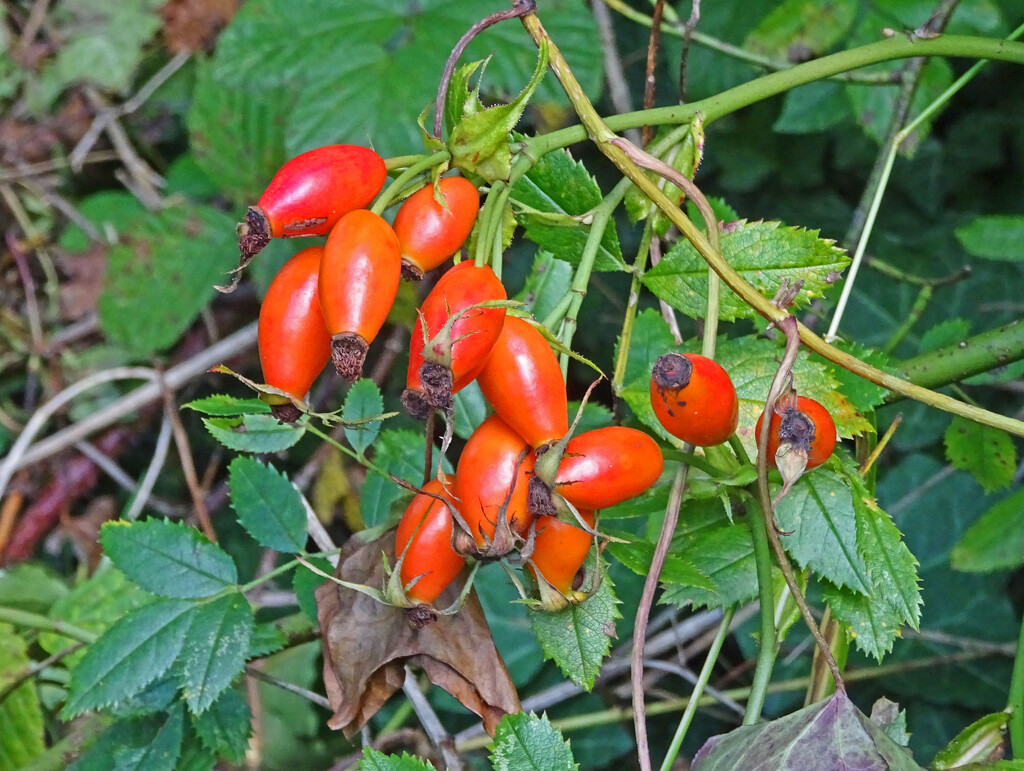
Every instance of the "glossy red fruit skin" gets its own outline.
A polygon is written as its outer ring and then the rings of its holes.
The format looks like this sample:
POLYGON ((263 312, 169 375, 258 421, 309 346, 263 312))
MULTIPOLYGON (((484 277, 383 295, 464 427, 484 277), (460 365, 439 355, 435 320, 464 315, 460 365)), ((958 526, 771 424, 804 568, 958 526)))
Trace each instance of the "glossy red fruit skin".
MULTIPOLYGON (((593 536, 579 527, 564 522, 553 516, 542 516, 537 518, 535 525, 534 549, 530 557, 529 567, 536 577, 537 571, 553 586, 565 596, 575 589, 574 580, 590 551, 593 541, 593 536)), ((581 511, 580 515, 592 529, 595 524, 595 516, 593 511, 581 511)))
POLYGON ((323 247, 315 246, 300 251, 283 266, 271 282, 261 306, 258 324, 258 346, 264 382, 302 400, 330 358, 330 336, 320 309, 318 294, 318 276, 323 247))
POLYGON ((294 157, 281 167, 258 200, 257 205, 267 216, 273 237, 326 235, 343 215, 353 210, 365 208, 381 190, 387 175, 384 160, 371 149, 356 145, 339 144, 320 147, 294 157))
POLYGON ((393 227, 399 239, 405 271, 418 278, 424 273, 440 265, 459 250, 472 230, 479 208, 479 195, 473 184, 463 177, 453 176, 440 179, 438 185, 440 194, 446 203, 444 207, 434 198, 434 185, 428 184, 409 197, 398 209, 393 222, 393 227))
MULTIPOLYGON (((808 456, 806 471, 823 464, 831 456, 838 438, 833 418, 825 407, 818 402, 807 397, 797 396, 795 406, 783 410, 783 415, 776 413, 772 415, 767 450, 767 462, 769 467, 776 468, 776 453, 782 441, 780 433, 786 414, 795 410, 809 418, 813 425, 813 436, 806 437, 805 448, 808 456)), ((754 437, 758 440, 763 424, 764 412, 757 420, 754 437)))
POLYGON ((568 414, 566 390, 558 359, 541 333, 523 319, 509 316, 491 352, 489 359, 477 377, 481 390, 498 415, 535 449, 563 437, 568 432, 568 414))
POLYGON ((526 533, 534 517, 528 513, 527 500, 529 479, 535 462, 535 456, 523 439, 496 415, 491 415, 472 434, 464 447, 457 466, 455 492, 458 507, 478 546, 485 546, 485 540, 493 539, 500 507, 509 499, 505 515, 513 530, 522 535, 526 533), (519 459, 524 450, 528 451, 520 464, 519 459))
POLYGON ((341 375, 354 380, 362 364, 360 357, 356 371, 343 372, 338 361, 339 338, 356 336, 361 343, 363 357, 366 345, 374 339, 385 321, 396 296, 400 280, 401 267, 397 237, 384 219, 368 210, 358 209, 343 216, 332 229, 325 245, 319 272, 319 300, 328 331, 332 336, 335 363, 341 375))
POLYGON ((419 580, 407 590, 408 598, 421 604, 432 604, 462 569, 466 559, 453 550, 451 543, 453 520, 449 507, 451 503, 446 491, 439 480, 435 479, 423 486, 423 492, 416 494, 402 515, 396 534, 396 558, 405 552, 400 571, 400 576, 403 586, 419 576, 419 580), (449 501, 448 506, 436 498, 423 493, 438 495, 449 501))
POLYGON ((739 403, 735 388, 727 372, 713 360, 697 354, 683 354, 669 353, 659 358, 654 367, 650 383, 650 400, 655 414, 666 431, 687 443, 698 446, 711 446, 727 441, 736 430, 739 414, 739 403))
MULTIPOLYGON (((452 377, 451 394, 456 393, 470 383, 482 369, 504 325, 506 313, 504 308, 465 310, 481 302, 507 300, 505 288, 489 266, 478 267, 469 261, 463 261, 445 273, 422 303, 410 342, 410 358, 407 382, 408 389, 422 389, 421 367, 424 363, 424 322, 427 340, 433 340, 452 316, 463 314, 452 324, 450 368, 452 377)), ((443 350, 433 350, 432 355, 443 355, 443 350)))
POLYGON ((606 508, 639 495, 653 485, 662 473, 664 463, 662 453, 656 442, 644 432, 626 427, 612 426, 584 432, 569 441, 559 465, 555 480, 555 490, 577 509, 594 510, 606 508))

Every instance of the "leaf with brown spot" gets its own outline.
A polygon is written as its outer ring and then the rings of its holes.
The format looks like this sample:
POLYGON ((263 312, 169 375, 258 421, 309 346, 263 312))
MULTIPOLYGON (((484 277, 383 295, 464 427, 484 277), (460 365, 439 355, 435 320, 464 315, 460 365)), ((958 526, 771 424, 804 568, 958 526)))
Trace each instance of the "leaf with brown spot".
MULTIPOLYGON (((464 607, 454 616, 438 616, 436 622, 414 630, 405 609, 382 604, 365 594, 328 582, 315 590, 324 654, 324 677, 327 696, 335 712, 327 725, 352 737, 404 683, 406 664, 421 668, 430 679, 483 719, 484 726, 492 735, 502 716, 520 711, 519 700, 510 676, 495 647, 484 613, 475 592, 470 593, 464 607)), ((380 587, 385 580, 382 554, 394 565, 394 530, 367 544, 354 537, 342 551, 336 576, 350 582, 380 587)), ((438 607, 447 607, 458 597, 466 580, 464 572, 437 600, 438 607)))

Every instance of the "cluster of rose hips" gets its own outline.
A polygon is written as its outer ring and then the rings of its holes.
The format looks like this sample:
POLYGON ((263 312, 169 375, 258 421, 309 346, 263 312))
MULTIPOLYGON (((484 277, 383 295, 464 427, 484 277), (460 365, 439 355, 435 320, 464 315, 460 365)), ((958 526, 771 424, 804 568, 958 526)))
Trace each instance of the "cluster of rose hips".
MULTIPOLYGON (((534 323, 510 313, 505 288, 490 267, 464 260, 442 274, 421 305, 410 345, 407 385, 401 400, 410 414, 422 421, 438 410, 451 414, 454 394, 475 380, 494 412, 468 438, 453 476, 443 474, 423 485, 403 514, 396 535, 400 588, 389 599, 413 607, 431 606, 471 557, 481 562, 502 558, 528 567, 537 583, 541 606, 552 609, 583 598, 597 586, 593 579, 585 588, 584 563, 597 534, 595 512, 635 497, 653 485, 663 470, 662 452, 651 436, 629 427, 611 426, 571 436, 565 385, 558 358, 534 323)), ((300 155, 282 167, 239 228, 243 264, 275 237, 327 235, 325 246, 304 249, 289 260, 271 282, 260 313, 258 341, 264 378, 272 390, 261 394, 279 420, 297 420, 306 393, 330 359, 341 376, 352 382, 360 376, 366 352, 390 311, 402 276, 418 279, 459 251, 472 230, 480 204, 476 188, 462 176, 444 177, 415 191, 399 207, 391 224, 367 207, 380 191, 387 175, 384 161, 372 149, 334 144, 300 155)), ((695 446, 724 443, 736 430, 739 402, 729 377, 719 365, 703 356, 667 354, 658 360, 651 379, 651 399, 656 415, 669 432, 695 446)), ((802 403, 785 403, 773 415, 771 461, 780 442, 808 453, 808 468, 825 461, 835 441, 834 425, 828 441, 825 423, 802 403)))

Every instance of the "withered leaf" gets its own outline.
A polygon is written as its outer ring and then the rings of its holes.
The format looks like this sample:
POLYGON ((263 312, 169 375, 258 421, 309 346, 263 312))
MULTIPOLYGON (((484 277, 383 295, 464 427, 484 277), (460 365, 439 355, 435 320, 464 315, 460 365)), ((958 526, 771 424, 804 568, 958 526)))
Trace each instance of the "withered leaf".
MULTIPOLYGON (((494 645, 484 613, 475 592, 471 592, 463 608, 453 616, 438 615, 436 622, 417 629, 410 623, 406 609, 385 605, 362 593, 330 582, 319 587, 315 593, 324 652, 324 677, 327 696, 335 712, 327 725, 351 738, 404 682, 406 664, 422 669, 430 679, 483 719, 484 727, 492 734, 503 715, 520 711, 520 704, 512 681, 494 645)), ((336 577, 377 588, 385 581, 382 552, 393 565, 395 540, 393 529, 377 540, 364 543, 354 536, 342 551, 336 577)), ((448 607, 461 592, 467 575, 464 571, 437 600, 437 607, 448 607)))

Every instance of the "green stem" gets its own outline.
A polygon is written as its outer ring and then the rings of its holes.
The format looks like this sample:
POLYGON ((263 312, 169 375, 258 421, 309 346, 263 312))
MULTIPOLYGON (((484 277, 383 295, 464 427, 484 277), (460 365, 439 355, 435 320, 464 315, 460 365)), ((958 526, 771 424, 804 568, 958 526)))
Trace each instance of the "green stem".
POLYGON ((923 314, 927 307, 935 291, 929 284, 921 287, 908 315, 886 343, 882 350, 886 353, 892 353, 906 337, 923 314))
MULTIPOLYGON (((655 203, 721 278, 745 303, 765 318, 777 324, 791 315, 762 295, 713 248, 707 238, 618 145, 612 142, 616 137, 591 104, 557 48, 550 40, 535 16, 526 16, 523 21, 537 43, 547 41, 551 66, 598 147, 651 201, 655 203)), ((805 346, 830 361, 873 383, 901 395, 974 421, 1024 437, 1024 422, 980 409, 890 375, 831 345, 801 323, 797 325, 799 336, 805 346)), ((983 39, 955 37, 963 47, 934 46, 952 36, 941 36, 935 39, 918 42, 917 54, 953 51, 964 55, 975 50, 983 50, 992 58, 1009 58, 1007 51, 1015 51, 1024 61, 1024 45, 999 41, 998 47, 983 39)), ((896 38, 854 50, 862 52, 869 49, 890 58, 899 58, 894 52, 906 51, 896 38)), ((852 51, 810 62, 814 65, 829 60, 864 62, 863 53, 851 58, 852 51)), ((723 105, 717 97, 703 102, 709 110, 723 111, 740 101, 730 99, 723 105)), ((789 83, 790 72, 772 74, 761 80, 776 78, 773 84, 789 83)))
MULTIPOLYGON (((280 565, 246 584, 242 585, 238 590, 243 594, 248 592, 260 585, 284 573, 297 567, 301 564, 298 559, 294 559, 280 565)), ((309 555, 303 555, 307 560, 309 555)), ((321 553, 315 556, 323 556, 321 553)))
POLYGON ((1024 622, 1022 622, 1011 679, 1009 693, 1008 710, 1010 711, 1009 728, 1013 757, 1019 760, 1024 758, 1024 622))
POLYGON ((910 381, 926 388, 936 388, 1024 359, 1024 324, 1019 319, 1008 324, 904 361, 900 367, 901 373, 910 381))
POLYGON ((635 322, 642 284, 642 276, 645 271, 650 251, 650 246, 653 234, 653 217, 648 216, 645 223, 636 257, 633 264, 632 276, 628 300, 623 322, 622 330, 620 334, 618 351, 611 384, 613 393, 617 395, 621 393, 623 387, 631 339, 632 330, 635 322))
POLYGON ((445 149, 428 156, 412 156, 420 159, 404 170, 378 197, 370 209, 373 213, 381 215, 404 190, 411 180, 426 170, 443 163, 450 159, 450 153, 445 149))
POLYGON ((411 154, 413 155, 398 156, 386 159, 385 164, 386 169, 389 173, 400 169, 404 169, 409 167, 426 157, 424 154, 411 154))
POLYGON ((725 611, 717 633, 707 653, 706 659, 680 721, 659 771, 670 771, 685 737, 686 733, 699 705, 705 688, 709 680, 725 640, 729 633, 731 624, 738 606, 733 605, 725 611))
POLYGON ((743 725, 752 725, 759 721, 778 650, 776 629, 774 619, 775 604, 772 574, 772 557, 764 515, 756 504, 751 501, 751 510, 748 519, 751 531, 759 595, 760 634, 761 634, 759 653, 743 720, 743 725))
POLYGON ((366 468, 373 471, 389 481, 391 480, 390 474, 377 466, 362 454, 358 453, 343 445, 331 436, 315 427, 311 422, 306 425, 307 431, 327 442, 344 454, 348 456, 362 465, 366 468))
POLYGON ((38 614, 13 608, 0 607, 0 623, 7 623, 16 626, 42 630, 50 632, 87 644, 91 644, 99 638, 98 634, 58 619, 54 619, 38 614))
MULTIPOLYGON (((782 71, 771 73, 700 101, 611 116, 607 119, 607 128, 617 131, 644 126, 688 123, 699 110, 704 115, 705 125, 738 110, 800 86, 851 70, 883 62, 919 56, 949 56, 996 60, 1024 64, 1024 44, 989 38, 945 34, 933 39, 908 39, 901 34, 885 40, 818 58, 782 71)), ((585 126, 574 126, 529 139, 530 154, 536 159, 549 151, 583 141, 589 136, 585 126)))

